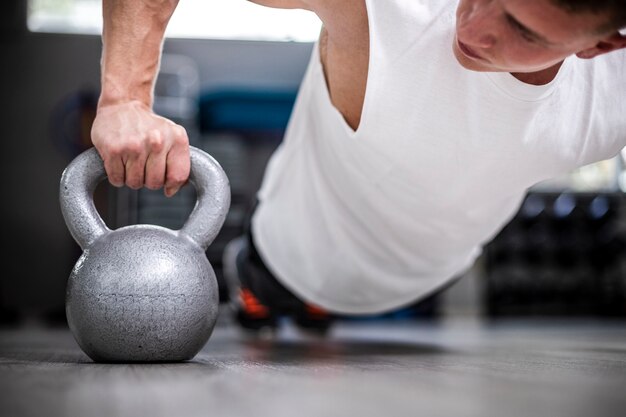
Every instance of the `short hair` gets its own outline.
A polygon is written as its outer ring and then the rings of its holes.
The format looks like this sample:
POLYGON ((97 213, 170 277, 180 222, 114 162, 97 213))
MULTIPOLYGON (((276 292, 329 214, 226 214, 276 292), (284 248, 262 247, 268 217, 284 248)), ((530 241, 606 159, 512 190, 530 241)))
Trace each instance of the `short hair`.
POLYGON ((607 23, 598 29, 601 32, 607 32, 621 29, 626 27, 626 0, 552 0, 556 5, 570 12, 577 13, 589 12, 597 14, 605 14, 609 17, 607 23))

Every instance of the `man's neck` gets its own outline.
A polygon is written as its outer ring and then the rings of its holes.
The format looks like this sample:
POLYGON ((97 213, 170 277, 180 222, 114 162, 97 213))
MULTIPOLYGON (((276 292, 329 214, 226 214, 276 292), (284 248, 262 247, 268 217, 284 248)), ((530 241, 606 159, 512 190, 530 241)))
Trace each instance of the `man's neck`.
POLYGON ((557 64, 553 66, 543 70, 537 72, 525 73, 511 73, 514 77, 523 82, 528 84, 535 85, 544 85, 549 83, 554 80, 559 71, 559 70, 563 63, 563 60, 557 64))

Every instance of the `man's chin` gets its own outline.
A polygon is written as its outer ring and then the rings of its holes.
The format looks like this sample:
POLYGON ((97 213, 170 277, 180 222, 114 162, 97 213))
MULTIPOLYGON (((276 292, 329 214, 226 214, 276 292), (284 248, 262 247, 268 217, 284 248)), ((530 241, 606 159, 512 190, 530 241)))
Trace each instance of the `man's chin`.
POLYGON ((465 55, 459 50, 457 45, 454 43, 453 48, 454 55, 458 63, 464 68, 471 71, 482 72, 497 71, 497 70, 489 67, 484 63, 473 60, 465 55))
POLYGON ((482 72, 503 72, 504 70, 499 69, 492 66, 487 62, 483 62, 470 58, 460 51, 458 46, 455 41, 452 47, 453 53, 454 51, 454 56, 460 65, 467 70, 471 71, 482 72))

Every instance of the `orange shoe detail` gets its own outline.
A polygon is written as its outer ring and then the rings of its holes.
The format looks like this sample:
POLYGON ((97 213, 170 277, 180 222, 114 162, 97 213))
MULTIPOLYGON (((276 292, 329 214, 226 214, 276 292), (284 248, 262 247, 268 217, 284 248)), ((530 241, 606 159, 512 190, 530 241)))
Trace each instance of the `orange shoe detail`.
POLYGON ((329 317, 329 313, 320 307, 319 307, 315 305, 307 304, 305 307, 307 314, 316 319, 324 319, 329 317))
POLYGON ((246 288, 242 288, 240 291, 240 298, 242 302, 242 305, 244 312, 253 318, 266 318, 270 316, 268 308, 263 305, 250 290, 246 288))

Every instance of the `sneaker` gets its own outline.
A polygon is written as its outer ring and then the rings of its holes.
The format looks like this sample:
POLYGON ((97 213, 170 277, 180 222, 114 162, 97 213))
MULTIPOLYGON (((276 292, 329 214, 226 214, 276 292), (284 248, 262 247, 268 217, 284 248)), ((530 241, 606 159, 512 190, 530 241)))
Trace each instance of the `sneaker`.
POLYGON ((306 304, 303 311, 295 315, 294 320, 300 329, 319 335, 324 335, 328 333, 334 321, 332 315, 325 310, 317 306, 310 304, 306 304))
POLYGON ((267 307, 261 303, 251 290, 243 285, 240 278, 246 253, 248 249, 246 237, 240 236, 229 242, 224 249, 222 262, 224 279, 227 287, 228 298, 228 302, 235 319, 243 328, 251 330, 260 330, 268 327, 273 328, 276 326, 276 319, 267 307))

